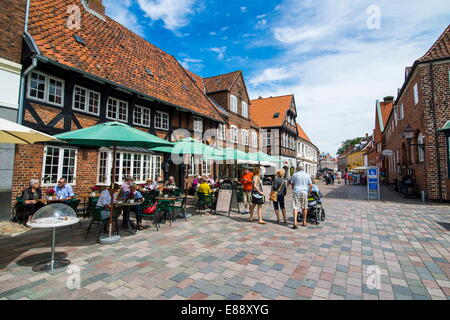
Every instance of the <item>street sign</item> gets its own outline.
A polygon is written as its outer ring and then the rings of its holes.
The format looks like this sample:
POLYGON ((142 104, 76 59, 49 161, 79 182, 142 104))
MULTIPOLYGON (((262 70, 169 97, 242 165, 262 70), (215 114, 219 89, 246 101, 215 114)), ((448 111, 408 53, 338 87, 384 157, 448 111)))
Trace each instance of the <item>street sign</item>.
POLYGON ((368 167, 367 172, 367 184, 368 196, 368 200, 380 200, 380 195, 379 174, 379 169, 376 167, 368 167))
POLYGON ((394 155, 394 151, 389 149, 387 149, 383 151, 382 154, 384 156, 392 156, 394 155))

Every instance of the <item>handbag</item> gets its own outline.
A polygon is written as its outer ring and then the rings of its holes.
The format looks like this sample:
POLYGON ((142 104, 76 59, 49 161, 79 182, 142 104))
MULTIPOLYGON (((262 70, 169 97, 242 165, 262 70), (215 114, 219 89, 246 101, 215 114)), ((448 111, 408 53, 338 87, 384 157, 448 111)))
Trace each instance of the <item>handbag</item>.
POLYGON ((143 213, 147 215, 151 215, 155 213, 157 207, 157 203, 154 204, 154 205, 145 209, 144 209, 143 213))
MULTIPOLYGON (((262 195, 254 190, 252 190, 252 198, 254 198, 258 204, 264 204, 265 201, 264 196, 265 195, 262 195)), ((262 189, 262 185, 260 180, 260 189, 262 189)))
POLYGON ((277 191, 271 191, 270 195, 270 199, 269 200, 273 202, 277 202, 278 200, 278 195, 282 188, 284 187, 285 181, 283 181, 283 182, 277 191))

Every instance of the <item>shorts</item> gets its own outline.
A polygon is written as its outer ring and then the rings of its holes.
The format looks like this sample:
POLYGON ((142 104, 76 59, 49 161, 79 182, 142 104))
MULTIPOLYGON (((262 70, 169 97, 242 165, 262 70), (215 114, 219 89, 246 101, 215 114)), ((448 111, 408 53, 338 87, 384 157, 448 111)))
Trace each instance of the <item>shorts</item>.
POLYGON ((308 196, 306 193, 303 193, 299 194, 294 194, 293 197, 293 201, 292 206, 293 210, 304 210, 308 209, 308 196))
POLYGON ((249 190, 249 191, 244 190, 243 193, 243 203, 245 207, 247 207, 252 203, 252 199, 251 192, 253 192, 249 190))
POLYGON ((275 200, 273 203, 275 211, 276 210, 280 210, 278 209, 284 210, 285 208, 285 200, 284 202, 285 197, 283 196, 279 196, 278 195, 276 203, 275 200))

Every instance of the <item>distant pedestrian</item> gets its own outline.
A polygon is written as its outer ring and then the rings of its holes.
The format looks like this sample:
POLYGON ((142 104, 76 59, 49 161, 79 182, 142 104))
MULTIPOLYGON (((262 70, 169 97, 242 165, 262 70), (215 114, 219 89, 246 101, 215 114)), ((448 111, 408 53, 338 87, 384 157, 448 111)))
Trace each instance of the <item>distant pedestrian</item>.
POLYGON ((334 186, 335 180, 335 176, 334 172, 331 172, 330 177, 332 186, 333 184, 334 186))
POLYGON ((337 173, 337 176, 338 184, 341 184, 342 174, 340 171, 337 173))
POLYGON ((298 211, 301 210, 303 211, 303 218, 304 220, 302 226, 307 226, 306 219, 307 221, 308 207, 308 194, 310 194, 312 190, 312 184, 311 177, 305 173, 303 166, 299 166, 296 173, 293 175, 291 183, 294 193, 293 197, 293 201, 292 208, 293 206, 294 224, 293 229, 297 229, 297 225, 298 211))
POLYGON ((285 171, 282 169, 276 172, 275 180, 272 188, 272 192, 276 192, 277 194, 277 200, 273 202, 275 212, 277 219, 277 223, 280 223, 280 215, 279 210, 281 209, 283 217, 283 221, 286 225, 287 222, 285 204, 285 198, 287 191, 287 183, 284 177, 285 177, 285 171))
POLYGON ((265 202, 262 181, 260 177, 260 172, 259 168, 255 168, 253 173, 252 184, 252 203, 250 211, 250 216, 249 221, 252 222, 253 220, 253 216, 255 207, 257 207, 258 217, 258 223, 264 225, 267 223, 263 221, 262 212, 262 206, 265 202))
POLYGON ((349 177, 348 172, 347 170, 346 170, 343 175, 344 181, 346 186, 348 183, 349 177))

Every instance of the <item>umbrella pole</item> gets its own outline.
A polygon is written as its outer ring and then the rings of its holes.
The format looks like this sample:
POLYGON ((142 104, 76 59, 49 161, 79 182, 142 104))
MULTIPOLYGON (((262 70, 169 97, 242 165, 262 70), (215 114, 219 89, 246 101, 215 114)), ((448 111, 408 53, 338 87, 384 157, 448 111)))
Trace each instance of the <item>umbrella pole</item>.
POLYGON ((115 183, 114 179, 116 168, 116 146, 114 143, 113 150, 113 165, 111 177, 111 186, 110 190, 111 202, 110 208, 109 227, 109 236, 111 239, 112 233, 112 219, 114 212, 114 187, 115 183))

